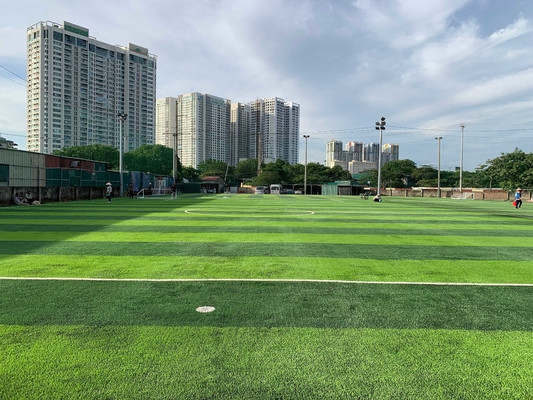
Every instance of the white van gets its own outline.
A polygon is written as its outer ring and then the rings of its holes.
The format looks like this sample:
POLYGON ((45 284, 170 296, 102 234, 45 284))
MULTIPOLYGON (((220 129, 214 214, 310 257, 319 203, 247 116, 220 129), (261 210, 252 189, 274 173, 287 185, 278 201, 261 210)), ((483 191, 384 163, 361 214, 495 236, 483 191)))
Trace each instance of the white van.
POLYGON ((255 189, 255 194, 265 194, 265 187, 263 186, 257 186, 255 189))
POLYGON ((273 194, 281 194, 282 189, 282 185, 280 184, 274 184, 270 185, 270 193, 273 194))

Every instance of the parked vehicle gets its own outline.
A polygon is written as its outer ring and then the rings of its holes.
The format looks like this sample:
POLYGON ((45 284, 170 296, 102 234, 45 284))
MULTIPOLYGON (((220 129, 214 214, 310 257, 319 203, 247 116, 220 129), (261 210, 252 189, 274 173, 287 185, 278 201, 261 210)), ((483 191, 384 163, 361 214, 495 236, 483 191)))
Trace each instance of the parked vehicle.
POLYGON ((255 189, 255 194, 265 194, 265 191, 266 187, 262 186, 257 186, 255 189))
POLYGON ((270 193, 273 194, 281 194, 283 189, 282 190, 282 185, 278 184, 273 184, 271 185, 270 186, 270 193))

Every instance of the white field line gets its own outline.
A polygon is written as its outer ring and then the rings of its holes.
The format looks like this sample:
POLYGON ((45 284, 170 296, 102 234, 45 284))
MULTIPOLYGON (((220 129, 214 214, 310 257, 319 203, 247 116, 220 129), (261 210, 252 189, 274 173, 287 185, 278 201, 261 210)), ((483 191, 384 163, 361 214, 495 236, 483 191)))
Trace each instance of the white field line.
POLYGON ((161 279, 139 278, 74 278, 52 277, 0 277, 0 280, 38 280, 61 281, 80 281, 127 282, 216 282, 220 281, 229 282, 294 282, 317 283, 330 283, 353 284, 400 285, 415 285, 450 286, 492 286, 507 287, 533 287, 533 284, 507 283, 474 283, 452 282, 405 282, 401 281, 393 282, 371 281, 328 280, 298 279, 241 279, 223 278, 217 279, 213 278, 183 279, 161 279))

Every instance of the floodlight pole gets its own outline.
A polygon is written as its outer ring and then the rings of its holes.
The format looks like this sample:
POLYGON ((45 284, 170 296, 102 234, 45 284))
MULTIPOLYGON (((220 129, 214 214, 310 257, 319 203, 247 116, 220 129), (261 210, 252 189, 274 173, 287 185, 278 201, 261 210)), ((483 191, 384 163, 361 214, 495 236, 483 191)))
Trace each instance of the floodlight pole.
POLYGON ((382 152, 382 133, 385 128, 386 123, 385 121, 386 117, 381 117, 381 120, 375 123, 376 125, 375 129, 380 131, 379 151, 378 152, 378 183, 377 194, 379 195, 381 191, 381 184, 382 152))
POLYGON ((176 129, 176 133, 173 134, 173 140, 174 138, 173 147, 173 182, 176 186, 177 182, 177 164, 178 166, 177 157, 177 127, 176 129))
POLYGON ((441 159, 440 140, 443 138, 441 137, 435 137, 435 138, 438 142, 438 180, 437 197, 440 198, 441 196, 441 179, 440 181, 441 173, 441 159))
POLYGON ((127 114, 123 113, 119 113, 118 112, 117 117, 119 120, 119 164, 120 186, 120 197, 123 197, 123 147, 123 142, 122 127, 127 118, 127 114))
POLYGON ((462 192, 463 180, 463 154, 464 134, 464 129, 465 125, 463 124, 459 126, 461 126, 461 134, 460 163, 460 171, 459 186, 460 192, 462 192))
POLYGON ((307 147, 308 137, 309 139, 310 135, 303 135, 303 136, 305 139, 305 150, 304 169, 304 195, 308 194, 307 193, 307 147))

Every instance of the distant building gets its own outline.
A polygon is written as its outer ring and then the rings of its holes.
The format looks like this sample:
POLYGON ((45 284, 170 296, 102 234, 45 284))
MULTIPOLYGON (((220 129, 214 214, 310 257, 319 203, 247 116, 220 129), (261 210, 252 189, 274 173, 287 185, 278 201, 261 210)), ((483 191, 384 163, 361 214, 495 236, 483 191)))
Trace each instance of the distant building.
POLYGON ((345 158, 343 148, 343 142, 339 141, 333 139, 326 143, 326 166, 330 168, 336 165, 334 161, 345 161, 345 158))
POLYGON ((280 159, 290 164, 298 164, 299 145, 300 104, 286 101, 276 97, 271 98, 258 99, 249 103, 251 108, 251 125, 252 135, 256 137, 251 144, 251 158, 257 158, 258 152, 262 161, 274 161, 280 159))
POLYGON ((118 147, 120 126, 116 113, 124 113, 128 115, 123 132, 126 151, 136 149, 142 145, 154 143, 155 124, 156 56, 149 53, 148 49, 131 43, 126 47, 104 43, 89 35, 89 29, 67 22, 63 24, 46 21, 30 26, 27 31, 27 147, 29 151, 49 153, 64 147, 99 144, 118 147))
POLYGON ((363 147, 363 161, 372 162, 373 162, 377 163, 379 158, 379 144, 375 143, 368 143, 370 144, 365 144, 363 147))
POLYGON ((399 145, 397 144, 384 144, 382 148, 382 163, 384 164, 391 161, 398 161, 399 159, 399 145))
MULTIPOLYGON (((342 141, 332 140, 326 143, 326 166, 330 167, 339 166, 353 174, 360 173, 369 170, 378 168, 379 159, 379 144, 375 143, 364 144, 357 142, 348 142, 343 151, 343 145, 342 141)), ((390 161, 395 161, 399 159, 399 144, 387 144, 382 147, 382 165, 390 161)))
POLYGON ((18 145, 18 144, 1 136, 0 137, 0 147, 2 147, 12 149, 16 148, 18 145))
POLYGON ((237 102, 231 102, 230 128, 229 149, 229 159, 228 161, 231 166, 236 166, 241 161, 251 158, 252 151, 252 144, 255 148, 254 142, 255 138, 251 128, 251 105, 237 102))
POLYGON ((233 166, 246 159, 260 157, 263 164, 281 159, 291 164, 297 164, 298 158, 300 105, 296 103, 287 102, 279 98, 258 99, 248 104, 235 102, 216 96, 195 92, 180 95, 176 98, 169 97, 157 100, 157 117, 156 142, 171 148, 173 144, 172 137, 176 134, 176 147, 182 165, 196 168, 201 162, 211 159, 221 161, 233 166))
POLYGON ((347 155, 346 157, 347 161, 362 161, 363 159, 363 143, 357 142, 353 142, 353 141, 347 143, 345 148, 347 155))
POLYGON ((225 162, 229 161, 230 108, 231 102, 225 99, 207 94, 194 92, 188 94, 178 95, 177 100, 177 123, 178 155, 182 165, 196 168, 201 162, 211 159, 225 162))
POLYGON ((352 161, 348 163, 348 167, 347 169, 351 174, 355 174, 360 173, 377 168, 377 163, 373 162, 361 161, 352 161))
POLYGON ((158 144, 173 148, 174 144, 175 136, 177 132, 177 98, 171 97, 161 98, 156 100, 156 116, 155 143, 158 144))

